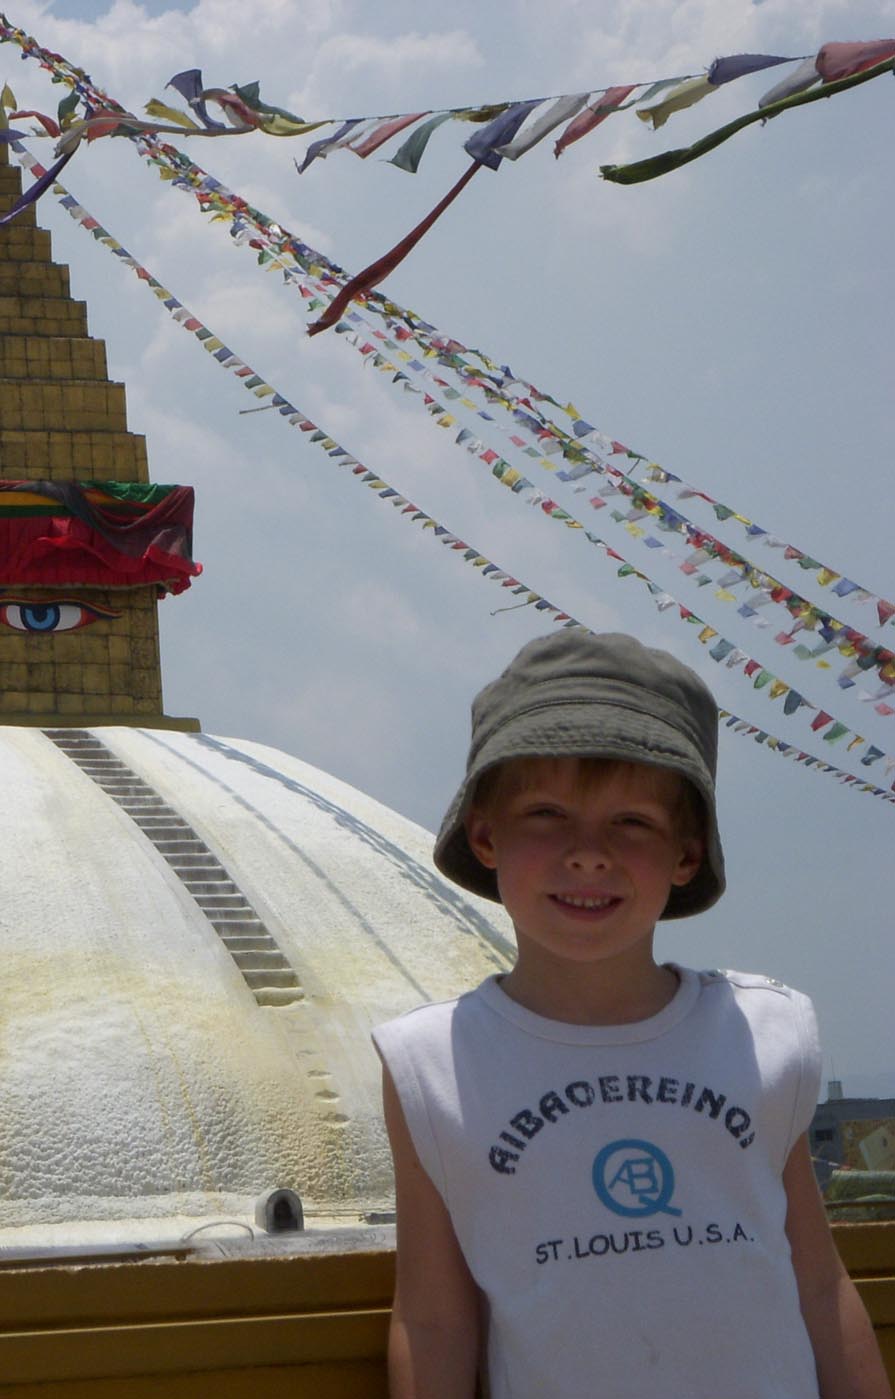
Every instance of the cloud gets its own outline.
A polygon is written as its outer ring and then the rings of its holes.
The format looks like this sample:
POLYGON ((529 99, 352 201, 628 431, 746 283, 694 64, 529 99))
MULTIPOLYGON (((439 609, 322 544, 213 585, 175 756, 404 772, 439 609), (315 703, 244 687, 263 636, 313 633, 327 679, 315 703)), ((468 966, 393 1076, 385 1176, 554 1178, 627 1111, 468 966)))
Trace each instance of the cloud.
POLYGON ((352 115, 387 115, 392 110, 414 110, 414 104, 431 108, 450 103, 450 82, 470 70, 480 71, 485 61, 475 40, 463 29, 425 34, 416 32, 381 35, 353 32, 334 35, 324 40, 316 51, 310 73, 296 93, 296 99, 309 115, 348 115, 344 95, 350 82, 352 115))

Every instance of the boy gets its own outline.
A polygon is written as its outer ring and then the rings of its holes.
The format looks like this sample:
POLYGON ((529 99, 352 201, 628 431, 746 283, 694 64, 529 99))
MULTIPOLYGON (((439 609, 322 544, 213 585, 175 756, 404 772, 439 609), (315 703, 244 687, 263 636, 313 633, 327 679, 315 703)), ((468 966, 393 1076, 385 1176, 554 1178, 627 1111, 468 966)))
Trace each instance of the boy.
POLYGON ((390 1344, 392 1399, 473 1399, 482 1348, 492 1399, 866 1399, 885 1399, 890 1393, 868 1320, 835 1252, 812 1174, 805 1133, 815 1106, 820 1067, 813 1015, 808 999, 767 978, 658 965, 652 956, 655 921, 703 911, 724 892, 724 866, 714 809, 717 707, 699 677, 672 657, 623 636, 567 631, 530 643, 475 701, 468 771, 436 842, 435 864, 459 885, 504 903, 514 923, 519 951, 513 970, 448 1004, 425 1006, 379 1028, 373 1036, 384 1063, 386 1117, 395 1163, 398 1215, 397 1286, 390 1344))

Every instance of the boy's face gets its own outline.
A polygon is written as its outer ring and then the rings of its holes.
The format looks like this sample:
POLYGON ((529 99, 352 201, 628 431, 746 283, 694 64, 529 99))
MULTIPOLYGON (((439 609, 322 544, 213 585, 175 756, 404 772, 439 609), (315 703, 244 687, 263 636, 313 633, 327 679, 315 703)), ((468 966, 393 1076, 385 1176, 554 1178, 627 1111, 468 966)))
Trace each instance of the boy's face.
POLYGON ((515 924, 521 961, 550 963, 605 964, 621 957, 619 967, 652 964, 652 935, 673 886, 686 884, 698 870, 703 851, 702 838, 681 830, 681 778, 673 772, 640 764, 614 763, 593 774, 574 758, 513 760, 502 770, 492 796, 470 812, 466 826, 470 848, 485 866, 496 871, 501 898, 515 924))

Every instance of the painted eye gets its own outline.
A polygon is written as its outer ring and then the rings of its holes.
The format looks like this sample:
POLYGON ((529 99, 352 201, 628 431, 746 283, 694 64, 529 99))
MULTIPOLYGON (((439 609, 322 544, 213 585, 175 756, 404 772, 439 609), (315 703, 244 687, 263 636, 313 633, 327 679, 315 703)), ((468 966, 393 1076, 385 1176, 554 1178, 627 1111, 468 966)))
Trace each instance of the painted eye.
POLYGON ((79 602, 57 601, 38 602, 34 601, 0 602, 0 622, 18 631, 32 633, 52 633, 78 629, 104 618, 115 618, 122 614, 107 609, 97 608, 79 602))

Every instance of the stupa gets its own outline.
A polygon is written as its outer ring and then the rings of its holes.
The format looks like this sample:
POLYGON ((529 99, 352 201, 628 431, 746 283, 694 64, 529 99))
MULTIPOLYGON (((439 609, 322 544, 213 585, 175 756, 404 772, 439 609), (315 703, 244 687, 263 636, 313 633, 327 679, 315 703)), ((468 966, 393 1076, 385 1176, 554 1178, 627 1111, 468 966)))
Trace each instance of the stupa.
MULTIPOLYGON (((181 591, 199 571, 191 556, 192 493, 150 483, 144 439, 127 431, 124 386, 108 381, 104 345, 88 336, 84 304, 71 299, 67 269, 51 261, 50 239, 28 210, 0 233, 0 831, 5 889, 0 911, 2 1066, 0 1077, 0 1252, 173 1243, 221 1221, 263 1235, 256 1202, 280 1188, 300 1196, 306 1229, 380 1221, 392 1210, 391 1173, 380 1113, 377 1060, 368 1040, 371 1024, 426 999, 441 999, 507 965, 509 943, 499 910, 445 885, 430 862, 431 836, 393 811, 299 759, 252 742, 204 735, 197 721, 164 715, 158 647, 157 598, 181 591)), ((0 208, 8 209, 21 190, 20 177, 0 144, 0 208)))

